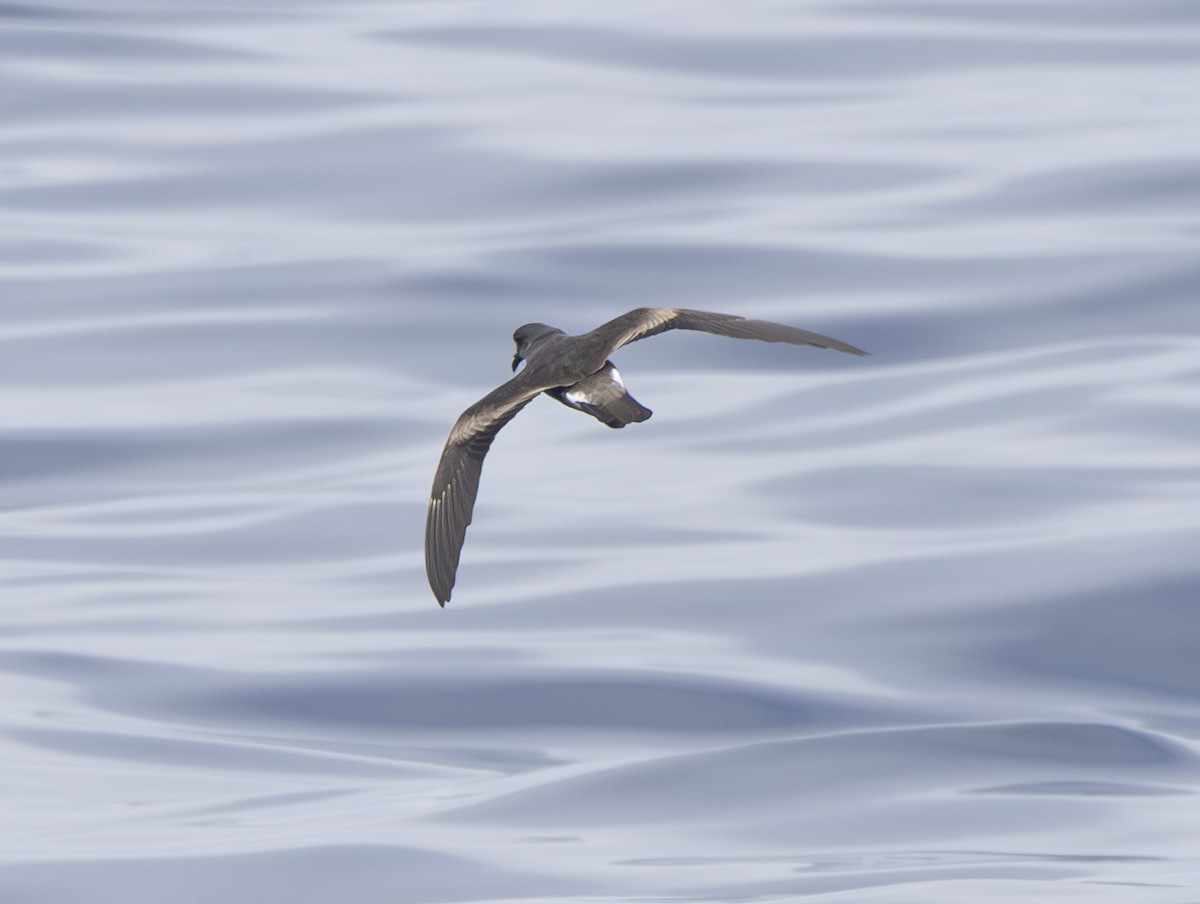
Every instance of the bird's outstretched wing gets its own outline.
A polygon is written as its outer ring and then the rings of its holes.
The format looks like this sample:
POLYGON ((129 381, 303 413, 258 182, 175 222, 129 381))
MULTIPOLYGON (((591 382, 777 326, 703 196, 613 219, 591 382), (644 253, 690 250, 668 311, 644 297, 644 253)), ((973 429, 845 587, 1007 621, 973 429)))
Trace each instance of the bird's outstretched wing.
POLYGON ((498 431, 540 392, 547 387, 529 383, 519 374, 462 412, 450 433, 435 474, 427 517, 425 544, 426 572, 431 587, 441 607, 449 600, 467 528, 471 521, 483 461, 498 431))
POLYGON ((624 345, 673 329, 695 330, 735 338, 808 345, 836 350, 857 355, 867 355, 864 351, 841 341, 813 332, 777 323, 717 313, 675 308, 637 308, 598 327, 590 334, 603 338, 609 344, 605 354, 609 355, 624 345))

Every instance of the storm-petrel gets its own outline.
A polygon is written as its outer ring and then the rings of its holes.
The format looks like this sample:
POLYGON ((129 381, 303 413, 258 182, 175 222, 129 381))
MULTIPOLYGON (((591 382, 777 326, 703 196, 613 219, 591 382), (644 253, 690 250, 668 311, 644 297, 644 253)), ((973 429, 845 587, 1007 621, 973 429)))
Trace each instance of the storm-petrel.
POLYGON ((538 394, 543 392, 567 406, 585 412, 614 429, 648 419, 652 412, 632 398, 608 357, 623 345, 673 329, 695 330, 735 338, 808 345, 864 356, 864 351, 836 339, 786 325, 723 314, 675 308, 637 308, 583 334, 571 337, 559 329, 538 323, 522 325, 514 334, 516 349, 512 365, 514 372, 524 359, 526 365, 514 377, 465 410, 452 428, 436 471, 427 518, 425 545, 426 569, 431 589, 442 607, 450 598, 467 526, 471 521, 483 460, 498 431, 538 394))

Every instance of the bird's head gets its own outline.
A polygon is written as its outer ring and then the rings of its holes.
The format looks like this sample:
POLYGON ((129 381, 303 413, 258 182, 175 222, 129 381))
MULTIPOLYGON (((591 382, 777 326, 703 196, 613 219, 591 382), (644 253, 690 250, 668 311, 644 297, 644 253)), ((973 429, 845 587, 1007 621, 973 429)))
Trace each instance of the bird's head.
POLYGON ((514 332, 513 337, 516 347, 511 369, 515 372, 523 361, 527 359, 550 337, 564 334, 562 330, 540 323, 530 323, 520 327, 514 332))

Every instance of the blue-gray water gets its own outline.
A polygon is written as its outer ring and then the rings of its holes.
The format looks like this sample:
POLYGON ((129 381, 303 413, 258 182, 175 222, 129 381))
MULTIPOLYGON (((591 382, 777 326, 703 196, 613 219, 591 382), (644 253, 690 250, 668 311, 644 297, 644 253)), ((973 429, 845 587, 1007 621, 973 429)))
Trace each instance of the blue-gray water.
POLYGON ((1066 901, 1193 904, 1200 896, 1200 8, 1188 0, 429 2, 80 2, 0 5, 0 783, 0 901, 28 904, 775 901, 883 902, 1066 901), (440 611, 425 583, 421 548, 427 487, 456 414, 507 377, 515 326, 542 320, 576 332, 644 304, 686 306, 781 320, 869 348, 871 358, 673 333, 622 350, 615 359, 653 419, 619 432, 539 398, 495 442, 451 605, 440 611))

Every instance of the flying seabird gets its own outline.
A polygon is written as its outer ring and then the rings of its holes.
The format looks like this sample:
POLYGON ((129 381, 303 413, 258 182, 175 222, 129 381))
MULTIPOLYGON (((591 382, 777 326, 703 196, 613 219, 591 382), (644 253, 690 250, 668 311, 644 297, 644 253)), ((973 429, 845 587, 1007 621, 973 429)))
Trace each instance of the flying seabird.
POLYGON ((735 338, 815 346, 863 356, 868 353, 831 337, 781 324, 716 313, 674 308, 637 308, 583 334, 571 337, 558 328, 535 322, 519 327, 512 336, 517 347, 512 364, 514 373, 523 360, 526 365, 514 377, 465 410, 452 428, 436 471, 428 509, 425 542, 426 571, 431 588, 441 607, 450 599, 466 531, 472 516, 483 460, 498 431, 538 394, 543 392, 567 406, 586 413, 614 429, 648 419, 652 412, 631 397, 609 356, 624 345, 673 329, 695 330, 735 338))

